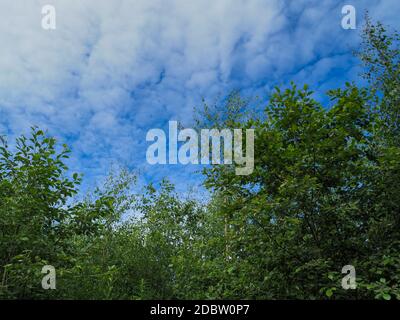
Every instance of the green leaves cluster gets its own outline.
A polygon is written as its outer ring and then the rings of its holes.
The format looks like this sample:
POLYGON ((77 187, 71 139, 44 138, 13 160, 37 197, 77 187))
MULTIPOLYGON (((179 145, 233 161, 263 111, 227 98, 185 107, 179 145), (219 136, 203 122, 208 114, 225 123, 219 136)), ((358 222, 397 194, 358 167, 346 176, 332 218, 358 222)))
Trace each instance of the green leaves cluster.
POLYGON ((35 127, 28 139, 22 135, 11 148, 3 137, 0 152, 0 298, 154 299, 400 299, 400 199, 399 80, 398 34, 387 32, 382 24, 373 25, 368 19, 364 34, 364 50, 360 53, 370 85, 366 89, 347 82, 342 88, 329 91, 330 104, 328 108, 316 101, 308 87, 299 88, 293 83, 286 89, 276 89, 263 110, 250 111, 248 102, 235 92, 226 99, 223 110, 206 106, 203 120, 212 127, 255 129, 255 165, 253 175, 237 176, 233 166, 213 166, 204 170, 205 184, 210 193, 210 200, 201 202, 178 194, 167 180, 156 186, 149 185, 140 193, 135 192, 135 176, 124 170, 112 174, 104 186, 82 200, 75 199, 81 178, 78 174, 69 175, 64 162, 69 153, 65 145, 61 150, 52 139, 35 127), (46 264, 55 265, 57 272, 57 290, 42 290, 40 269, 46 264), (357 290, 344 290, 341 285, 342 266, 353 265, 357 273, 357 290))

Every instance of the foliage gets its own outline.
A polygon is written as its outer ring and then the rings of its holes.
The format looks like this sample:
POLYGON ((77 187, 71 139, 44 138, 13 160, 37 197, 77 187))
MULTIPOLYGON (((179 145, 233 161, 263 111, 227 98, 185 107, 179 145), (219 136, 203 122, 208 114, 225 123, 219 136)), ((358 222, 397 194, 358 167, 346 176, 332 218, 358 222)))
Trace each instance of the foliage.
POLYGON ((233 166, 212 166, 204 169, 205 183, 211 198, 205 203, 180 195, 166 179, 158 186, 149 185, 141 193, 135 193, 136 176, 124 169, 111 174, 105 185, 80 201, 75 198, 82 177, 76 173, 70 175, 64 161, 70 155, 67 146, 58 147, 55 140, 37 128, 33 128, 30 137, 21 136, 11 148, 3 137, 0 151, 0 298, 7 299, 156 299, 400 299, 400 192, 396 185, 400 179, 399 53, 397 33, 389 33, 382 24, 373 25, 367 18, 363 50, 359 55, 364 63, 369 86, 362 88, 350 83, 328 92, 332 104, 328 109, 316 101, 308 87, 299 88, 293 83, 286 89, 277 88, 264 110, 250 110, 249 103, 236 92, 228 96, 222 108, 205 106, 203 116, 197 123, 220 128, 255 129, 255 166, 252 175, 237 176, 233 166), (42 267, 47 264, 55 266, 57 273, 57 290, 42 290, 42 267), (341 268, 346 265, 353 265, 357 273, 357 290, 343 290, 341 268))

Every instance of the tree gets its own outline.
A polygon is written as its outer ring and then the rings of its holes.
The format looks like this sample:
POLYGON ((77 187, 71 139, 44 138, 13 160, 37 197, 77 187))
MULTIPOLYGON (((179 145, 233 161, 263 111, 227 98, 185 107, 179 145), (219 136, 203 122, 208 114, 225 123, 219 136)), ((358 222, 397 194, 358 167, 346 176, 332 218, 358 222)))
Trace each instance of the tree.
POLYGON ((277 88, 261 111, 254 107, 236 91, 224 99, 222 105, 206 106, 198 127, 255 129, 255 161, 253 173, 244 177, 235 174, 235 165, 213 165, 204 169, 204 175, 210 198, 202 202, 190 197, 182 197, 166 179, 159 185, 149 185, 137 194, 135 190, 136 176, 127 170, 112 171, 104 185, 80 200, 76 197, 82 176, 70 173, 64 162, 69 156, 68 147, 58 147, 55 140, 37 128, 33 128, 30 136, 17 138, 15 146, 10 148, 5 138, 1 138, 0 157, 0 298, 124 299, 344 299, 400 299, 400 192, 397 185, 400 180, 399 109, 399 66, 398 35, 388 33, 382 24, 373 25, 368 18, 364 34, 364 49, 360 54, 370 84, 364 88, 348 83, 327 93, 331 100, 331 107, 325 107, 313 98, 313 92, 306 86, 299 88, 293 83, 286 89, 277 88), (57 271, 57 290, 41 289, 42 266, 52 264, 57 271), (357 290, 346 290, 341 287, 342 267, 351 264, 356 268, 357 290))

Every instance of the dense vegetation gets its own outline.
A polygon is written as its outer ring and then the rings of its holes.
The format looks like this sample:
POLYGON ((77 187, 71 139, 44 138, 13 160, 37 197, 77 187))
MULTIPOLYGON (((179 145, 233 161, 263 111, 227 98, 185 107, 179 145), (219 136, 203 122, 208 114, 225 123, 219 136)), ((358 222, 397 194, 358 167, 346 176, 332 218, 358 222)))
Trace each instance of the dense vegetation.
POLYGON ((106 185, 81 201, 75 200, 81 176, 69 173, 63 161, 69 154, 67 147, 60 148, 54 139, 34 127, 31 136, 18 138, 15 148, 9 146, 3 137, 0 149, 0 298, 133 299, 226 299, 230 298, 283 299, 400 299, 400 139, 399 66, 398 33, 388 33, 381 24, 372 25, 368 20, 364 33, 364 49, 359 53, 369 85, 364 89, 348 83, 341 88, 329 91, 331 106, 323 106, 312 98, 312 92, 306 87, 298 89, 293 83, 288 89, 274 91, 262 115, 250 113, 243 117, 247 104, 236 94, 229 96, 221 118, 208 107, 202 120, 218 127, 255 129, 255 166, 253 174, 246 176, 235 175, 234 166, 213 166, 204 170, 205 184, 210 192, 210 200, 205 204, 178 194, 170 183, 163 181, 158 187, 149 186, 139 195, 132 192, 135 176, 124 170, 111 176, 106 185), (357 290, 345 290, 341 288, 342 266, 352 264, 357 271, 357 290), (42 290, 42 267, 47 264, 55 266, 57 273, 57 290, 42 290), (122 223, 120 217, 128 212, 138 213, 136 217, 122 223))

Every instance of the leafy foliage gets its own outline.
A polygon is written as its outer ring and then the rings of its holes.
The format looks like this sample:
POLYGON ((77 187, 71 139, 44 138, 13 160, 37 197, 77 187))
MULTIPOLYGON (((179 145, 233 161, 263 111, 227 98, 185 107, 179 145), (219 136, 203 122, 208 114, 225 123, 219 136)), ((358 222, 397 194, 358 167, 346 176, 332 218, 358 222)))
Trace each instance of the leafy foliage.
POLYGON ((212 166, 204 170, 205 186, 210 190, 210 199, 203 204, 190 197, 183 198, 167 180, 157 186, 148 185, 139 195, 133 191, 136 177, 125 170, 112 174, 104 186, 82 200, 75 200, 82 177, 76 173, 69 175, 64 161, 69 155, 68 147, 58 148, 55 140, 37 128, 32 128, 31 136, 18 138, 12 149, 2 137, 0 151, 0 297, 4 299, 24 298, 103 299, 344 299, 400 299, 400 192, 397 185, 400 180, 399 107, 399 54, 397 33, 388 33, 382 24, 373 25, 368 19, 364 34, 364 50, 360 53, 370 85, 364 89, 347 82, 343 88, 328 91, 332 104, 328 109, 316 101, 308 87, 299 88, 293 83, 286 89, 277 88, 264 110, 249 110, 249 103, 236 92, 228 96, 223 108, 206 106, 198 126, 205 124, 219 128, 251 128, 255 130, 255 166, 252 175, 237 176, 233 166, 212 166), (48 263, 57 269, 57 290, 41 289, 41 268, 48 263), (357 290, 344 290, 341 285, 342 266, 353 265, 357 273, 357 290))

